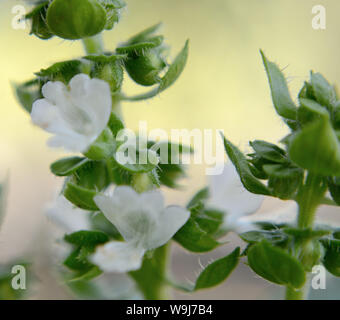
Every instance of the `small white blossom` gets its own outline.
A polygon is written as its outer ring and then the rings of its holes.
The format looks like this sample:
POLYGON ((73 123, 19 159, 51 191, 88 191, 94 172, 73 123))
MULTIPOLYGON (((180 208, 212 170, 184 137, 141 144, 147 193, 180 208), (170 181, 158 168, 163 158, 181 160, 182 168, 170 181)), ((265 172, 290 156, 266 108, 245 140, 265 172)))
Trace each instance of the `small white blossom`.
POLYGON ((67 232, 74 232, 82 230, 89 230, 91 226, 90 225, 90 213, 84 210, 80 209, 76 207, 71 203, 63 196, 58 196, 54 204, 48 207, 46 211, 47 217, 55 224, 67 232))
POLYGON ((50 133, 55 135, 48 140, 48 145, 52 147, 62 147, 69 151, 80 152, 85 152, 88 148, 99 136, 105 128, 108 122, 110 116, 112 103, 109 84, 102 80, 98 79, 90 79, 86 74, 78 74, 72 78, 69 84, 69 88, 59 81, 46 83, 42 89, 42 93, 45 99, 40 99, 34 102, 32 108, 31 116, 33 123, 50 133))
POLYGON ((140 268, 145 251, 157 248, 168 242, 174 235, 186 222, 189 218, 190 214, 187 210, 178 206, 172 206, 164 207, 164 200, 161 192, 156 190, 139 194, 130 187, 122 186, 115 189, 111 195, 97 195, 94 200, 105 216, 118 230, 121 234, 126 242, 113 241, 97 248, 97 249, 91 260, 96 264, 104 271, 111 272, 124 272, 132 270, 136 270, 140 268))
POLYGON ((225 216, 224 225, 226 229, 235 231, 240 233, 248 230, 252 225, 245 217, 256 212, 262 204, 263 196, 254 194, 251 193, 244 188, 236 170, 233 165, 229 164, 224 167, 223 172, 219 175, 211 176, 209 189, 210 197, 208 205, 214 208, 225 212, 225 216))

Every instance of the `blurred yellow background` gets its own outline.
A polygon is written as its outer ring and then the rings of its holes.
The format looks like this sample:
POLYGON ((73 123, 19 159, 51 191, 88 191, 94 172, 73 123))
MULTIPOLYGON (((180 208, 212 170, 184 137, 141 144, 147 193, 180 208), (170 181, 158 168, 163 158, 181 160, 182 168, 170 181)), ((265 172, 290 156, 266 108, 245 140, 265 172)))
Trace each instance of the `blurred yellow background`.
MULTIPOLYGON (((264 139, 276 143, 288 130, 276 115, 272 106, 268 84, 259 53, 261 47, 270 59, 276 61, 285 71, 294 98, 311 69, 321 72, 332 82, 339 83, 340 31, 340 2, 332 0, 275 0, 127 0, 127 7, 118 26, 113 30, 104 34, 106 49, 114 49, 116 44, 147 27, 160 21, 164 23, 162 31, 172 48, 172 58, 177 54, 188 37, 190 41, 190 55, 186 69, 176 84, 170 89, 151 101, 123 104, 123 111, 128 126, 137 130, 138 120, 147 120, 149 128, 163 128, 167 130, 174 128, 224 129, 228 138, 244 149, 249 139, 264 139), (312 7, 320 3, 327 9, 327 30, 313 30, 312 25, 312 7)), ((11 11, 13 6, 24 2, 12 0, 0 0, 0 38, 1 42, 0 61, 0 179, 9 173, 9 196, 5 223, 0 235, 0 261, 5 261, 31 251, 37 256, 46 249, 44 241, 49 227, 43 212, 45 204, 52 200, 62 182, 49 172, 49 164, 64 154, 60 151, 50 150, 45 145, 47 134, 32 125, 28 114, 23 111, 15 100, 10 83, 29 80, 33 73, 56 62, 84 55, 81 42, 63 41, 57 38, 45 42, 29 35, 29 26, 24 30, 14 30, 11 25, 14 15, 11 11)), ((203 293, 194 297, 229 298, 262 298, 266 296, 262 291, 270 286, 242 267, 223 288, 209 296, 203 293), (250 284, 240 278, 244 272, 250 284)), ((187 192, 168 191, 168 202, 184 203, 205 181, 203 166, 194 166, 191 170, 191 176, 185 183, 189 188, 187 192)), ((180 253, 178 259, 182 259, 183 270, 192 271, 192 264, 197 265, 197 256, 180 253)), ((43 288, 36 296, 48 298, 64 297, 63 293, 43 288)), ((143 91, 128 80, 123 89, 130 94, 143 91)), ((322 212, 333 217, 336 209, 323 207, 322 212)), ((180 263, 174 258, 176 270, 181 270, 180 263)))

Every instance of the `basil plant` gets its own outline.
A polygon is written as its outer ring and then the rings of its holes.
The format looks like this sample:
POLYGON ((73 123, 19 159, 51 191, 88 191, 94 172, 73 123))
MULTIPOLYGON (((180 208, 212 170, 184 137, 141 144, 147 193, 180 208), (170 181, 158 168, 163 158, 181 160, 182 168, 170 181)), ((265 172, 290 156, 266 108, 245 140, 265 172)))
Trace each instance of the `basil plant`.
MULTIPOLYGON (((21 106, 30 114, 33 123, 49 133, 48 146, 63 149, 75 155, 56 160, 50 167, 53 174, 64 179, 63 187, 54 206, 48 209, 47 215, 64 230, 63 245, 68 248, 68 255, 60 258, 63 265, 61 273, 66 283, 78 296, 96 298, 106 297, 98 280, 122 273, 132 282, 140 297, 147 299, 168 299, 170 287, 190 293, 216 286, 224 282, 242 259, 258 276, 278 285, 285 286, 287 299, 301 299, 306 297, 309 275, 315 266, 321 264, 333 275, 340 276, 340 232, 332 227, 315 225, 314 220, 316 211, 320 204, 340 205, 340 102, 334 89, 321 74, 312 72, 300 91, 296 104, 290 96, 285 78, 279 68, 261 52, 268 78, 275 110, 290 129, 290 133, 277 145, 261 140, 250 141, 252 152, 246 155, 223 136, 225 150, 233 165, 226 166, 222 174, 212 177, 209 186, 201 190, 184 206, 172 205, 166 207, 160 187, 179 188, 179 180, 187 174, 184 163, 173 163, 162 159, 160 149, 170 154, 175 142, 140 141, 134 150, 137 160, 122 162, 120 150, 122 145, 121 132, 127 130, 120 106, 125 101, 137 102, 155 97, 172 86, 182 73, 188 58, 188 40, 172 62, 168 60, 169 48, 158 31, 161 24, 153 25, 124 41, 116 48, 105 49, 101 36, 103 31, 114 29, 126 7, 124 0, 48 0, 33 2, 33 10, 24 17, 31 22, 31 34, 45 41, 53 37, 83 41, 85 55, 65 61, 59 61, 45 69, 37 70, 31 79, 14 87, 21 106), (223 238, 230 232, 236 232, 245 244, 245 248, 236 248, 204 267, 192 284, 179 283, 169 273, 170 244, 175 242, 184 250, 199 254, 222 248, 226 242, 223 238), (266 196, 295 201, 298 207, 297 222, 278 223, 267 221, 248 222, 247 216, 257 210, 266 196), (126 74, 139 86, 145 87, 145 93, 130 95, 122 90, 126 74)), ((177 145, 180 155, 193 153, 191 146, 177 145)), ((112 281, 112 290, 118 290, 112 281)))

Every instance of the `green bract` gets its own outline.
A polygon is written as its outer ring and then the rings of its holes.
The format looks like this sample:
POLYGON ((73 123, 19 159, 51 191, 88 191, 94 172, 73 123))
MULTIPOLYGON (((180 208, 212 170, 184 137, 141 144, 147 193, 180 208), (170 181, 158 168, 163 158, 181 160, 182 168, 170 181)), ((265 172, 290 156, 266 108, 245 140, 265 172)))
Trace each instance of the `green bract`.
POLYGON ((48 27, 46 23, 46 15, 49 3, 49 1, 44 1, 44 2, 40 4, 36 7, 28 14, 27 14, 25 18, 27 19, 31 19, 31 30, 30 34, 33 34, 39 38, 45 40, 49 39, 54 36, 53 35, 53 34, 48 27))
POLYGON ((296 120, 296 113, 297 109, 289 94, 288 87, 285 78, 280 70, 277 65, 267 59, 262 51, 261 52, 263 61, 267 74, 270 85, 274 106, 278 114, 284 118, 292 120, 296 120))
POLYGON ((167 66, 163 55, 164 47, 162 46, 163 38, 162 36, 153 36, 152 34, 158 29, 158 25, 148 29, 133 37, 117 49, 117 52, 127 54, 128 57, 125 63, 126 69, 132 79, 137 83, 141 85, 148 86, 154 85, 160 81, 159 73, 167 66))
POLYGON ((92 55, 84 57, 87 60, 92 61, 93 65, 91 73, 91 76, 95 78, 99 78, 106 81, 110 84, 111 89, 112 93, 120 91, 122 85, 123 79, 123 63, 126 56, 124 55, 92 55))
POLYGON ((307 169, 314 173, 327 176, 330 175, 340 176, 340 144, 328 118, 321 118, 307 125, 293 136, 289 148, 289 154, 291 158, 296 164, 305 169, 307 169))
POLYGON ((107 21, 106 11, 99 1, 95 0, 54 0, 49 6, 47 12, 47 24, 52 33, 64 39, 75 40, 93 36, 99 33, 105 28, 107 21))

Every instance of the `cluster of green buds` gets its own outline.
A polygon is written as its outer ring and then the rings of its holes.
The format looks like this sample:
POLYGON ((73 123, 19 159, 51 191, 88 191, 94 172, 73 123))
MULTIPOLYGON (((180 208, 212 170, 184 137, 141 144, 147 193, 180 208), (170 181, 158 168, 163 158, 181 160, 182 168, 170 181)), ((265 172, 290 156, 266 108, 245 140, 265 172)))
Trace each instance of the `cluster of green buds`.
POLYGON ((111 30, 120 19, 121 11, 126 5, 123 0, 48 0, 37 2, 35 7, 30 13, 26 15, 26 19, 31 20, 32 27, 31 33, 42 39, 48 39, 54 36, 70 40, 75 40, 93 36, 105 30, 111 30))
POLYGON ((244 187, 250 192, 296 202, 299 208, 296 224, 259 223, 260 231, 251 231, 241 234, 241 238, 249 244, 244 254, 248 256, 249 265, 260 276, 270 281, 287 287, 287 299, 303 298, 303 287, 306 281, 306 273, 311 272, 314 265, 323 264, 334 276, 340 276, 340 244, 338 230, 329 226, 315 226, 314 219, 317 208, 322 204, 340 206, 340 101, 335 89, 320 73, 311 72, 309 81, 305 82, 298 96, 299 106, 296 105, 290 96, 286 80, 280 69, 261 52, 269 82, 274 106, 277 112, 289 127, 291 132, 281 140, 281 147, 265 141, 256 140, 249 143, 254 151, 246 156, 234 145, 226 139, 224 140, 226 152, 236 168, 244 187))

